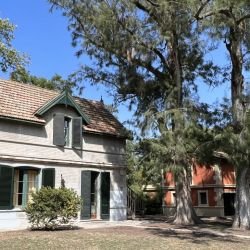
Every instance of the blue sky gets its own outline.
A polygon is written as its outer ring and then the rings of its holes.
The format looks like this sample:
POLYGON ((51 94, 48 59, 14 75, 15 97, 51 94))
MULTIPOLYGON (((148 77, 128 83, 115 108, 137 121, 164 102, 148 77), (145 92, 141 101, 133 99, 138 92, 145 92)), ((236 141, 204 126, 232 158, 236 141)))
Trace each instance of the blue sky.
MULTIPOLYGON (((0 0, 0 17, 9 18, 17 27, 13 44, 16 49, 29 55, 30 59, 30 63, 27 67, 31 74, 44 77, 49 78, 56 73, 61 75, 66 78, 68 75, 76 70, 80 64, 88 64, 90 61, 86 56, 79 59, 76 58, 74 49, 71 45, 71 38, 70 33, 67 29, 67 19, 61 15, 60 11, 49 12, 50 6, 46 0, 0 0)), ((199 90, 200 100, 205 102, 212 103, 218 99, 219 100, 229 92, 229 86, 223 86, 214 89, 201 84, 199 90)), ((103 96, 104 102, 108 104, 112 103, 112 98, 108 95, 103 87, 93 87, 85 81, 86 87, 83 94, 84 97, 89 99, 100 100, 100 97, 103 96)), ((222 46, 220 49, 208 55, 208 58, 213 59, 220 64, 224 64, 226 57, 226 53, 222 46)), ((119 119, 123 122, 131 116, 123 104, 119 109, 119 119)), ((0 72, 0 77, 8 79, 10 75, 0 72)))

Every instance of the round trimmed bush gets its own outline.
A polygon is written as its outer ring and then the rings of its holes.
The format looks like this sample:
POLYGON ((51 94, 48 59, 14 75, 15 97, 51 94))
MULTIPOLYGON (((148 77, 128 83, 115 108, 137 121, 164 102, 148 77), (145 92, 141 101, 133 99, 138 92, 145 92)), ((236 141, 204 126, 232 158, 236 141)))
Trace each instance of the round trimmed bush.
POLYGON ((61 226, 69 225, 72 219, 76 219, 81 206, 81 199, 73 189, 69 189, 64 187, 58 188, 43 187, 37 192, 31 194, 31 201, 27 205, 25 209, 28 219, 33 229, 48 229, 53 230, 61 226))

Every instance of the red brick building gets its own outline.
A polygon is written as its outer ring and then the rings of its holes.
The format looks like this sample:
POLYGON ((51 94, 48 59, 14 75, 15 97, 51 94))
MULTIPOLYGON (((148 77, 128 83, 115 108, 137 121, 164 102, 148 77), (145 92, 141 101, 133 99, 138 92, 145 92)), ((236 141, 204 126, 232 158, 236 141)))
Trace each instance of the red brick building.
MULTIPOLYGON (((235 186, 235 174, 234 167, 225 160, 221 158, 220 164, 211 166, 202 165, 194 164, 192 168, 192 175, 191 192, 192 200, 194 207, 196 211, 199 216, 229 216, 234 214, 235 186)), ((175 207, 175 189, 174 184, 173 177, 171 172, 166 172, 163 188, 165 192, 163 204, 163 210, 164 214, 170 215, 174 213, 175 207)))

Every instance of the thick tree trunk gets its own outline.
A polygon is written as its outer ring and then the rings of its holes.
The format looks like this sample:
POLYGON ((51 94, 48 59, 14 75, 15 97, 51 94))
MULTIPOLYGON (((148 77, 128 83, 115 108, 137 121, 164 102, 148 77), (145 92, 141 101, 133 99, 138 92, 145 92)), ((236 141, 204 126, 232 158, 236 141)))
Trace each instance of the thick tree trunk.
POLYGON ((250 229, 250 189, 249 185, 250 173, 250 168, 247 166, 237 170, 236 175, 236 196, 235 211, 235 215, 233 225, 234 228, 246 229, 250 229))
MULTIPOLYGON (((183 165, 182 172, 178 173, 179 177, 176 181, 175 189, 176 193, 176 213, 174 223, 184 225, 191 225, 201 223, 201 221, 198 216, 197 216, 193 206, 191 196, 190 179, 188 174, 188 170, 183 165)), ((176 15, 178 11, 177 9, 173 14, 172 17, 173 22, 171 38, 168 44, 173 64, 173 74, 172 78, 174 82, 175 101, 173 99, 174 108, 178 108, 180 111, 183 107, 183 75, 181 58, 180 53, 179 40, 179 36, 177 32, 178 28, 174 24, 176 15)), ((179 129, 183 126, 182 121, 174 119, 173 120, 173 129, 179 129)))
POLYGON ((184 167, 183 170, 180 174, 179 179, 176 183, 175 187, 176 193, 176 213, 174 223, 177 224, 186 225, 190 225, 197 224, 202 222, 198 216, 197 216, 192 204, 191 194, 190 181, 187 170, 184 167))
MULTIPOLYGON (((236 134, 240 134, 243 128, 244 110, 244 102, 243 98, 244 94, 244 78, 242 73, 243 65, 243 58, 241 46, 242 40, 242 35, 241 31, 242 27, 236 25, 230 28, 230 32, 229 43, 226 43, 226 47, 229 52, 232 65, 231 82, 231 90, 232 106, 233 120, 234 130, 236 134)), ((235 211, 235 215, 233 225, 234 228, 246 229, 250 229, 250 188, 249 186, 250 182, 249 178, 250 172, 249 166, 239 166, 236 170, 236 192, 235 211)))

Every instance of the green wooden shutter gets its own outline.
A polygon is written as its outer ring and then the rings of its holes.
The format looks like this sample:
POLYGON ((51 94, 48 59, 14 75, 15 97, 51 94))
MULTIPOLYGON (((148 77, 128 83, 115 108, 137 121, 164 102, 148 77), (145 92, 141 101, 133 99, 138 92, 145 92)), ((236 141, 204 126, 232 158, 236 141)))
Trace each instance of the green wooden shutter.
POLYGON ((80 117, 76 117, 78 118, 72 118, 72 147, 77 148, 81 148, 82 144, 82 118, 80 117))
POLYGON ((81 210, 81 219, 90 219, 91 215, 91 171, 82 171, 81 174, 81 197, 83 200, 83 204, 81 210))
POLYGON ((64 127, 64 115, 59 113, 60 114, 55 114, 53 118, 53 144, 59 146, 64 146, 65 144, 64 127))
POLYGON ((14 169, 10 167, 6 166, 0 166, 0 209, 11 209, 12 207, 12 195, 13 183, 13 179, 14 169))
POLYGON ((109 219, 110 215, 110 173, 108 172, 102 172, 101 175, 101 218, 104 219, 109 219))
POLYGON ((53 168, 47 168, 42 170, 42 186, 47 187, 49 187, 54 188, 55 186, 55 169, 53 168))

